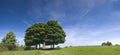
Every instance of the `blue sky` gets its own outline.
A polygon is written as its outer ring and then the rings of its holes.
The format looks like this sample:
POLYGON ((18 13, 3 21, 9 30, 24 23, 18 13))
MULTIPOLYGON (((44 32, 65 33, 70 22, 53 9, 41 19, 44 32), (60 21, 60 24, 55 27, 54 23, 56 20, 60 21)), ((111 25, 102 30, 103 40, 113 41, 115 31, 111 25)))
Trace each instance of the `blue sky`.
POLYGON ((46 22, 49 20, 58 20, 59 24, 62 26, 66 33, 66 42, 59 46, 75 45, 73 46, 84 45, 99 45, 103 42, 106 41, 110 41, 114 44, 120 44, 120 0, 0 0, 0 35, 0 39, 1 39, 5 36, 7 32, 12 31, 16 34, 17 39, 19 43, 20 44, 24 44, 24 40, 23 42, 25 31, 28 27, 37 22, 46 22))

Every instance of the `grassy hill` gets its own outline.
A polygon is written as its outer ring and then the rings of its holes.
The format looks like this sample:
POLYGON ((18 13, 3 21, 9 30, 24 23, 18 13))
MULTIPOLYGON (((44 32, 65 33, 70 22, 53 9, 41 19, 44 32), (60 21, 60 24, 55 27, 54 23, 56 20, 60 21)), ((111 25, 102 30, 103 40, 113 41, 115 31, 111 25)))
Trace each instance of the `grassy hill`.
POLYGON ((35 50, 21 51, 12 51, 4 52, 0 52, 0 55, 120 55, 120 46, 83 46, 79 47, 73 47, 65 48, 58 50, 35 50))

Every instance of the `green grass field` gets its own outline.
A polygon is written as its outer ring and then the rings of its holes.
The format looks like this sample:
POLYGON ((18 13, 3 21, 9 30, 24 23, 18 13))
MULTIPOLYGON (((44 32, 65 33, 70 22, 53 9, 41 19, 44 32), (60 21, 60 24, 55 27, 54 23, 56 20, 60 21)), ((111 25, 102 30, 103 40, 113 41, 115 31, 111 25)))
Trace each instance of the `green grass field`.
POLYGON ((83 46, 79 47, 73 47, 65 48, 58 50, 35 50, 21 51, 12 51, 4 52, 0 52, 0 55, 120 55, 120 46, 83 46))

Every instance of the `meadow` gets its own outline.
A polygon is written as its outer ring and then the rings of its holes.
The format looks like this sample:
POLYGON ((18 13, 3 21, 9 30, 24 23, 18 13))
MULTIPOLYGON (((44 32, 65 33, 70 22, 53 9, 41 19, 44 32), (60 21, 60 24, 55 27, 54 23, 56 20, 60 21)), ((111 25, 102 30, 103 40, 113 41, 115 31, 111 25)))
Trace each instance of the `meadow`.
POLYGON ((25 51, 26 50, 22 51, 12 51, 0 52, 0 55, 120 55, 120 46, 78 46, 76 47, 71 47, 59 49, 53 50, 27 50, 25 51))

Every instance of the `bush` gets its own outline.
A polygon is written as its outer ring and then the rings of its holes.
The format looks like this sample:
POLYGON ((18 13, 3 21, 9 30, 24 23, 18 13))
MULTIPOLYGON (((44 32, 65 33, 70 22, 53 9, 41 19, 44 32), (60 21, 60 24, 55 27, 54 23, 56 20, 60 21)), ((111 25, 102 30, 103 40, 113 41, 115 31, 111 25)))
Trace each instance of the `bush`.
POLYGON ((119 46, 119 44, 115 44, 115 46, 119 46))
POLYGON ((4 51, 9 50, 11 51, 12 50, 16 50, 16 45, 10 44, 8 44, 0 43, 0 49, 4 49, 2 51, 6 50, 4 51))
POLYGON ((72 45, 68 46, 71 47, 72 47, 72 45))
POLYGON ((102 46, 112 46, 112 43, 108 41, 106 42, 104 42, 103 41, 102 46))
POLYGON ((16 50, 19 51, 20 49, 20 51, 25 49, 26 48, 22 45, 20 46, 16 46, 16 50))
POLYGON ((68 46, 65 46, 65 48, 68 48, 68 46))
POLYGON ((26 50, 35 50, 36 48, 35 47, 27 46, 23 49, 26 50))
POLYGON ((61 47, 59 46, 55 47, 58 49, 61 49, 61 47))
POLYGON ((9 50, 16 50, 16 45, 11 44, 7 44, 8 51, 9 50))
POLYGON ((7 51, 8 51, 8 49, 7 46, 6 48, 4 44, 0 43, 0 52, 7 51))

